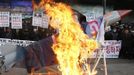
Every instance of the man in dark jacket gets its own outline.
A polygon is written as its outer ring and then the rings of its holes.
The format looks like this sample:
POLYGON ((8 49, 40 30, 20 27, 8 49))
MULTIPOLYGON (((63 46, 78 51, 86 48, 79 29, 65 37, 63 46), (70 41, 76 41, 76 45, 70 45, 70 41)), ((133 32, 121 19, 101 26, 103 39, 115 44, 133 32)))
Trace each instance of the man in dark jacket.
POLYGON ((122 43, 122 44, 119 56, 121 58, 132 58, 132 54, 134 53, 133 49, 132 48, 134 47, 132 46, 133 44, 132 45, 133 41, 132 42, 133 39, 131 32, 130 33, 129 29, 125 29, 122 34, 122 39, 121 37, 122 43))

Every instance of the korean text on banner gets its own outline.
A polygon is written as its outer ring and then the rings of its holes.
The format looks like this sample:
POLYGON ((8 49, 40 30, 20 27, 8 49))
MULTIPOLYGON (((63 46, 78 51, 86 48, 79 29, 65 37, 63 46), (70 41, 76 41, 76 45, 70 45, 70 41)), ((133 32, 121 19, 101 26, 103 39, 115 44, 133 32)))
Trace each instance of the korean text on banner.
POLYGON ((22 13, 12 13, 11 16, 11 28, 14 29, 22 29, 22 13))
POLYGON ((24 40, 20 40, 12 39, 0 38, 0 46, 8 44, 13 45, 26 46, 36 41, 24 40))
POLYGON ((9 27, 9 25, 10 13, 8 12, 0 12, 0 27, 9 27))
MULTIPOLYGON (((106 57, 107 58, 118 58, 119 57, 119 53, 121 48, 121 41, 111 40, 105 40, 104 43, 104 47, 103 46, 102 51, 104 48, 106 57)), ((98 53, 97 51, 95 52, 94 53, 92 57, 94 58, 98 57, 101 51, 100 49, 98 53)), ((100 57, 103 58, 103 55, 100 57)))

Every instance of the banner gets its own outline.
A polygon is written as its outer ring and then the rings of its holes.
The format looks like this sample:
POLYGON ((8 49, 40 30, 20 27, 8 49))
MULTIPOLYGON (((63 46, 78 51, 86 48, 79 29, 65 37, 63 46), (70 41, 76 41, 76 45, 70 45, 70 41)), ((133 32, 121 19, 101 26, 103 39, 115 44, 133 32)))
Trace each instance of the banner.
POLYGON ((14 29, 22 29, 22 13, 12 13, 11 16, 11 28, 14 29))
MULTIPOLYGON (((95 51, 92 57, 94 58, 99 57, 103 49, 104 51, 105 49, 105 54, 106 58, 118 58, 121 47, 121 41, 111 40, 106 40, 108 41, 104 41, 104 47, 101 49, 95 51)), ((102 59, 103 57, 103 53, 101 57, 102 59)))
POLYGON ((10 13, 8 12, 0 12, 0 27, 9 27, 9 24, 10 20, 9 22, 10 17, 10 13))
POLYGON ((106 58, 118 58, 120 49, 121 49, 121 41, 112 40, 110 41, 106 41, 104 42, 105 44, 104 48, 106 56, 106 58))
MULTIPOLYGON (((108 41, 104 41, 104 47, 101 49, 97 50, 93 53, 92 58, 95 58, 100 56, 100 51, 101 53, 104 48, 105 52, 106 58, 118 58, 121 47, 121 41, 111 40, 106 40, 108 41)), ((22 40, 17 40, 13 39, 13 40, 10 39, 0 38, 0 46, 3 45, 7 44, 16 45, 24 46, 24 47, 29 45, 30 44, 34 43, 36 41, 22 40)), ((103 55, 100 57, 103 58, 103 55)))
POLYGON ((22 46, 26 46, 34 42, 36 41, 23 40, 16 40, 14 39, 10 40, 12 39, 0 38, 0 46, 7 44, 16 45, 22 46))

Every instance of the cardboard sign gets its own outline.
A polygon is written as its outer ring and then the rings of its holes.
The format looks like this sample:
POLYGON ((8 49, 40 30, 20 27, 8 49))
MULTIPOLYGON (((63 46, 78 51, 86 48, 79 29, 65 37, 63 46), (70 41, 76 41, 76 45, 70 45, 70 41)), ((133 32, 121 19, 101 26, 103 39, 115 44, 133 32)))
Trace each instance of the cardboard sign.
POLYGON ((8 12, 0 12, 0 27, 9 27, 9 24, 10 20, 9 22, 10 17, 10 13, 8 12))
POLYGON ((14 29, 22 29, 22 14, 20 13, 12 13, 11 16, 11 28, 14 29))

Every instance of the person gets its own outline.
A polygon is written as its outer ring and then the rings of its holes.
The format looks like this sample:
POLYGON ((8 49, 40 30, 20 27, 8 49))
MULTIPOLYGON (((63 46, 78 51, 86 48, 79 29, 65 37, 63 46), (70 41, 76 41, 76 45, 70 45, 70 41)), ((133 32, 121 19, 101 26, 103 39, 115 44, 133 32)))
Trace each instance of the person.
POLYGON ((128 28, 124 29, 124 30, 122 34, 122 39, 121 37, 122 42, 121 49, 119 54, 119 58, 127 58, 131 59, 132 57, 132 53, 133 55, 134 51, 132 51, 133 45, 132 47, 133 40, 132 42, 133 38, 132 35, 128 28))
POLYGON ((2 28, 0 28, 0 38, 5 38, 6 36, 6 29, 2 28))
POLYGON ((110 31, 106 31, 104 36, 105 38, 105 40, 112 40, 113 38, 112 32, 110 31))
POLYGON ((32 38, 33 41, 39 41, 40 37, 39 32, 37 28, 35 28, 34 30, 33 28, 33 33, 34 33, 31 38, 32 38), (33 37, 34 37, 34 38, 33 39, 33 37))
POLYGON ((5 38, 13 39, 11 38, 13 38, 12 35, 12 30, 9 28, 6 29, 6 34, 5 38))

